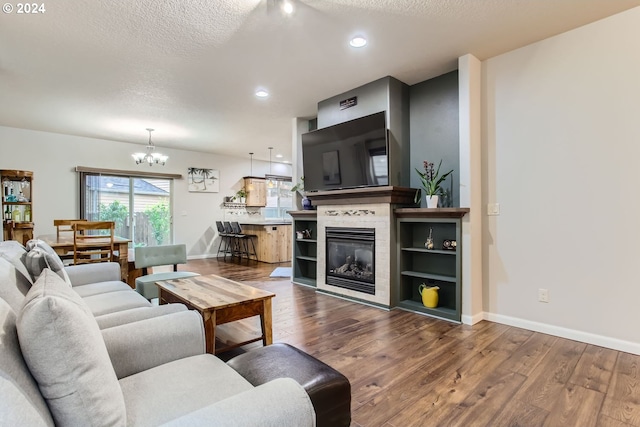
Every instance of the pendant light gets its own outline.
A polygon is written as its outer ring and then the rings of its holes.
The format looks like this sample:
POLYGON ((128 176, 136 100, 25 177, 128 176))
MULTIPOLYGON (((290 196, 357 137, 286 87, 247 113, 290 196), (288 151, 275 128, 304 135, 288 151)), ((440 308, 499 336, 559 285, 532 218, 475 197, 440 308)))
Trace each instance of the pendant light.
MULTIPOLYGON (((248 179, 249 183, 247 186, 247 191, 251 192, 252 191, 254 190, 253 183, 253 179, 248 179)), ((253 154, 255 153, 251 152, 250 153, 250 173, 249 177, 252 178, 253 176, 252 168, 253 154)))
MULTIPOLYGON (((269 158, 269 175, 271 176, 272 174, 272 151, 273 147, 268 147, 270 153, 269 158)), ((270 188, 274 188, 275 184, 272 178, 270 177, 268 181, 267 182, 267 187, 270 188)))
POLYGON ((154 152, 155 148, 151 140, 151 132, 155 130, 151 128, 146 129, 149 133, 149 139, 148 144, 146 147, 146 153, 138 153, 132 154, 133 159, 135 160, 136 164, 146 163, 151 167, 153 163, 165 165, 166 161, 168 160, 168 156, 164 155, 160 153, 154 152))

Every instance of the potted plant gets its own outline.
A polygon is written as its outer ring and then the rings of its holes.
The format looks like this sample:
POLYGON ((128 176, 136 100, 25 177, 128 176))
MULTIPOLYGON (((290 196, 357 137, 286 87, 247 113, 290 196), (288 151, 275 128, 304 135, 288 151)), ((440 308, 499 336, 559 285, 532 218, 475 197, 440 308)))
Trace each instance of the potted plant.
POLYGON ((239 199, 241 204, 242 203, 246 203, 246 198, 248 194, 244 186, 241 189, 237 191, 236 195, 239 199))
POLYGON ((292 193, 293 192, 297 192, 301 195, 302 199, 302 205, 304 210, 311 210, 312 208, 311 200, 306 197, 306 193, 304 193, 304 177, 305 176, 301 177, 298 183, 291 188, 292 193))
MULTIPOLYGON (((443 190, 440 184, 454 171, 452 170, 441 175, 440 170, 442 159, 437 167, 434 171, 434 163, 426 161, 423 162, 424 173, 416 168, 416 171, 420 177, 425 193, 428 208, 437 208, 439 196, 443 194, 443 190)), ((415 197, 414 202, 418 203, 419 199, 419 192, 417 192, 415 197)))

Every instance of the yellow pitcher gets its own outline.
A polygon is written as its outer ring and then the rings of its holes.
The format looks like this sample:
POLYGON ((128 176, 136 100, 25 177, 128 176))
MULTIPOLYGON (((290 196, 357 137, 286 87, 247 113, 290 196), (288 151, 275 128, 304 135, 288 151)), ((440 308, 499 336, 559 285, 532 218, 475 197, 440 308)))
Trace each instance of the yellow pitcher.
POLYGON ((438 305, 438 294, 439 286, 428 286, 422 283, 419 287, 419 292, 422 298, 423 306, 430 308, 436 308, 438 305))

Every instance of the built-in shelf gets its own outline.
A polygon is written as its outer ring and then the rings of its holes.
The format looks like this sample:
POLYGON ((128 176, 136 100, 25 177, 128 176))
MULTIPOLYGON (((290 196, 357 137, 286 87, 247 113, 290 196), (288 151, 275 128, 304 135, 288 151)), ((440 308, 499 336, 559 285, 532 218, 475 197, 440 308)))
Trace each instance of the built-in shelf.
POLYGON ((456 255, 456 251, 448 250, 438 250, 430 249, 430 250, 423 248, 408 247, 405 247, 401 248, 402 251, 413 252, 427 253, 443 255, 450 255, 454 256, 456 255))
POLYGON ((470 210, 463 208, 423 209, 403 208, 393 210, 397 217, 398 271, 398 307, 412 311, 458 322, 461 322, 461 218, 470 210), (419 289, 422 284, 439 287, 439 300, 437 308, 430 308, 423 305, 419 289), (455 240, 457 249, 453 250, 442 249, 446 240, 455 240), (425 249, 425 242, 430 235, 436 249, 425 249))
POLYGON ((437 280, 447 282, 456 282, 456 276, 450 276, 434 274, 417 271, 401 271, 401 275, 411 277, 425 279, 437 280))
POLYGON ((425 313, 437 317, 449 320, 459 321, 459 316, 455 310, 450 308, 444 307, 428 308, 424 306, 421 302, 417 302, 412 300, 404 300, 399 302, 398 307, 411 311, 421 313, 425 313))
POLYGON ((316 287, 317 267, 317 213, 313 210, 305 210, 301 211, 290 211, 289 213, 293 219, 293 242, 292 281, 294 283, 306 286, 316 287), (295 232, 310 231, 312 238, 297 238, 295 232))

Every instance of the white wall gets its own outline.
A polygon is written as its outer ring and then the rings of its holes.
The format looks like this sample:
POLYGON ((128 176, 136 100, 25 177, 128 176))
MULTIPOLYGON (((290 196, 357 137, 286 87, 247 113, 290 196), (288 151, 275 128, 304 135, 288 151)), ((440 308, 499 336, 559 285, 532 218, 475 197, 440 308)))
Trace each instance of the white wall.
POLYGON ((489 203, 500 202, 501 215, 493 217, 484 216, 483 256, 484 310, 488 319, 521 326, 640 354, 640 221, 638 217, 640 210, 640 107, 640 7, 488 60, 483 62, 483 148, 483 209, 489 203), (538 288, 549 288, 550 303, 538 303, 538 288))
MULTIPOLYGON (((135 171, 147 171, 164 173, 181 174, 184 178, 174 182, 174 242, 186 243, 189 258, 215 256, 217 245, 217 234, 214 222, 223 218, 221 207, 224 197, 233 195, 242 185, 241 178, 250 174, 250 155, 245 159, 199 152, 170 149, 158 146, 157 151, 170 156, 166 166, 155 166, 135 165, 130 154, 143 150, 146 143, 144 139, 138 144, 125 143, 35 131, 4 127, 0 127, 0 168, 34 171, 33 196, 33 220, 35 224, 34 235, 55 233, 53 218, 73 218, 78 216, 78 177, 74 170, 76 166, 135 171), (188 167, 204 167, 220 170, 220 193, 188 193, 186 172, 188 167)), ((253 160, 253 176, 262 176, 269 171, 269 162, 253 160)), ((273 162, 272 174, 291 175, 291 166, 273 162)))

